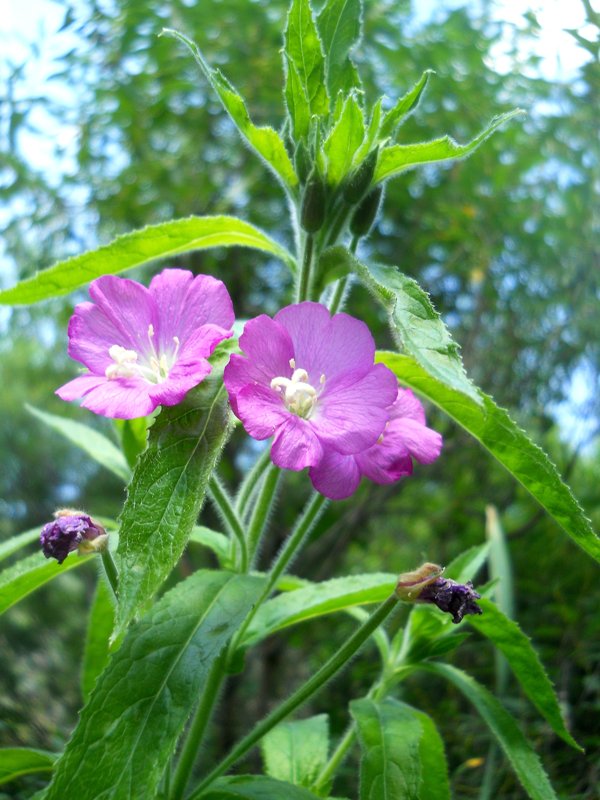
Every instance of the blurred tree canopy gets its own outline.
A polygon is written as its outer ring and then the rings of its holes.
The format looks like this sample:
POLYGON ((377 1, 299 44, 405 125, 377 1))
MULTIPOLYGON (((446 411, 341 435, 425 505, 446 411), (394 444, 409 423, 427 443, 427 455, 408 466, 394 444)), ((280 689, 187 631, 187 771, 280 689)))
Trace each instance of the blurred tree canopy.
MULTIPOLYGON (((466 162, 405 173, 387 186, 384 217, 364 246, 379 260, 398 265, 420 281, 449 322, 473 380, 515 415, 552 455, 596 523, 600 520, 596 434, 599 426, 600 284, 598 225, 600 70, 599 17, 585 0, 586 27, 570 33, 585 57, 577 72, 563 80, 548 79, 533 45, 541 30, 535 13, 528 12, 517 26, 499 21, 498 8, 489 2, 439 10, 425 22, 409 0, 375 0, 366 4, 363 41, 355 54, 369 98, 382 91, 393 101, 430 68, 436 70, 417 112, 402 128, 404 142, 426 140, 448 133, 461 142, 469 140, 496 114, 520 105, 528 116, 503 129, 466 162), (583 435, 576 441, 560 429, 567 415, 581 417, 583 435), (576 384, 586 384, 584 406, 572 394, 576 384)), ((285 0, 109 0, 63 1, 64 23, 52 36, 66 42, 51 81, 61 87, 61 102, 28 85, 24 64, 12 64, 0 89, 0 195, 5 205, 5 264, 14 264, 12 278, 23 277, 61 257, 107 241, 125 231, 189 214, 235 213, 289 243, 292 232, 282 225, 284 197, 265 167, 244 147, 189 55, 171 38, 157 38, 163 26, 183 30, 246 96, 253 120, 279 127, 283 119, 280 46, 285 0), (53 170, 33 169, 28 152, 33 121, 40 108, 69 134, 56 140, 53 170)), ((517 615, 541 650, 571 719, 575 736, 593 752, 600 742, 593 718, 600 710, 600 683, 591 668, 598 655, 594 565, 539 514, 533 502, 486 455, 442 417, 430 411, 433 426, 445 433, 445 453, 426 478, 399 489, 362 487, 360 503, 350 511, 338 503, 327 514, 332 530, 312 545, 298 568, 316 579, 340 566, 379 569, 384 562, 407 566, 424 556, 442 563, 485 536, 484 507, 491 502, 499 509, 509 538, 517 589, 517 615)), ((74 372, 65 354, 66 326, 74 298, 12 312, 0 338, 3 409, 0 428, 4 467, 0 473, 0 530, 5 537, 45 521, 56 505, 83 505, 110 517, 121 503, 119 485, 23 411, 24 402, 91 422, 89 415, 58 403, 51 392, 74 372)), ((287 278, 278 264, 253 252, 215 250, 173 259, 173 264, 217 275, 227 283, 240 319, 265 311, 265 286, 286 300, 287 278)), ((19 717, 33 690, 23 683, 21 653, 36 640, 41 661, 48 636, 37 636, 34 625, 62 621, 60 601, 43 610, 36 595, 27 606, 30 618, 10 617, 2 642, 8 692, 6 744, 20 744, 19 717)), ((455 761, 467 741, 474 757, 486 757, 488 742, 460 699, 424 684, 416 684, 420 705, 440 722, 453 715, 455 732, 446 731, 457 796, 476 796, 482 770, 455 761)), ((565 798, 594 798, 600 763, 570 753, 541 727, 532 734, 565 798)), ((35 687, 36 696, 48 697, 45 719, 28 721, 40 730, 40 746, 65 736, 78 702, 66 678, 35 687), (64 691, 64 705, 56 704, 56 691, 64 691)), ((268 650, 260 680, 283 686, 297 668, 285 650, 294 648, 292 636, 268 650)), ((349 308, 370 323, 381 346, 388 342, 383 322, 362 290, 353 291, 349 308)), ((82 579, 73 578, 44 592, 45 599, 60 591, 63 602, 83 602, 82 579)), ((494 681, 488 652, 474 645, 467 653, 480 667, 484 680, 494 681)), ((76 622, 60 634, 65 664, 78 647, 76 622)), ((500 797, 521 797, 509 772, 501 772, 500 797)), ((531 732, 532 718, 524 702, 520 715, 531 732)), ((57 670, 56 642, 46 669, 57 670)), ((224 475, 232 477, 238 465, 225 462, 224 475)), ((111 432, 105 419, 92 422, 111 432)), ((277 526, 284 534, 285 509, 277 526)), ((341 689, 330 689, 331 704, 341 689)))

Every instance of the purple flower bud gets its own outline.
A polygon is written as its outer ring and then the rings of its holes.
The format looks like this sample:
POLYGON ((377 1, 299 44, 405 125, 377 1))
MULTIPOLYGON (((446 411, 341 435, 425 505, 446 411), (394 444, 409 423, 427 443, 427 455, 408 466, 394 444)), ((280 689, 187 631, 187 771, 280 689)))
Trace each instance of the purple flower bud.
POLYGON ((454 624, 461 622, 464 616, 470 614, 480 615, 482 611, 475 601, 481 597, 474 589, 470 581, 465 584, 461 584, 449 579, 438 577, 433 581, 425 586, 418 595, 417 602, 431 603, 436 605, 441 610, 452 614, 454 624))
POLYGON ((106 538, 106 531, 92 520, 88 515, 78 511, 66 509, 55 513, 56 519, 44 525, 40 535, 40 540, 43 552, 46 558, 55 558, 60 565, 66 558, 69 553, 80 548, 83 543, 90 542, 101 537, 106 538))

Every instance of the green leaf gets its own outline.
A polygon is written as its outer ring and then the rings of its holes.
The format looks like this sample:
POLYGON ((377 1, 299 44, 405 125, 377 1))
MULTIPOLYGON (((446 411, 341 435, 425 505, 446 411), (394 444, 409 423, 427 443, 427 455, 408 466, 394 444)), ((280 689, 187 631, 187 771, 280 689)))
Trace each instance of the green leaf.
POLYGON ((360 163, 368 154, 373 148, 376 142, 380 140, 379 132, 381 123, 382 107, 382 98, 379 98, 374 106, 372 110, 368 127, 363 142, 357 152, 355 158, 356 163, 360 163))
MULTIPOLYGON (((202 72, 218 96, 223 106, 242 136, 261 157, 285 187, 294 188, 299 182, 284 144, 278 133, 271 126, 257 126, 252 122, 243 99, 234 87, 220 71, 211 67, 205 59, 197 44, 180 32, 170 29, 163 29, 162 34, 176 38, 188 47, 202 72)), ((288 255, 286 261, 292 258, 288 255)))
POLYGON ((94 429, 84 424, 56 415, 41 411, 29 405, 26 405, 27 410, 46 425, 56 431, 85 452, 93 459, 126 483, 132 475, 124 455, 112 441, 94 429))
POLYGON ((531 800, 557 800, 556 795, 537 755, 530 746, 514 719, 491 693, 466 673, 447 664, 420 664, 420 669, 447 679, 473 704, 496 738, 510 762, 516 775, 531 800))
POLYGON ((279 595, 263 604, 255 614, 244 639, 244 646, 252 644, 279 630, 309 619, 337 612, 359 605, 382 602, 388 598, 393 591, 397 582, 397 576, 385 573, 348 576, 314 584, 279 595))
POLYGON ((119 434, 123 450, 123 453, 130 468, 134 468, 138 457, 145 448, 147 443, 147 433, 148 421, 146 417, 142 417, 132 420, 124 420, 118 419, 112 420, 119 434))
POLYGON ((216 556, 222 568, 226 568, 230 559, 230 540, 226 535, 203 526, 194 526, 191 533, 189 541, 202 545, 210 549, 216 556))
POLYGON ((362 14, 362 5, 361 0, 328 0, 323 7, 317 19, 317 24, 320 36, 326 56, 326 84, 331 98, 336 98, 341 91, 346 96, 352 88, 360 88, 360 80, 355 66, 350 57, 350 52, 359 42, 361 38, 362 14))
POLYGON ((436 405, 459 424, 485 447, 531 494, 579 546, 596 560, 600 562, 600 541, 570 490, 561 480, 555 467, 544 452, 512 421, 507 412, 496 405, 491 398, 481 393, 483 405, 478 405, 462 394, 446 387, 430 376, 412 358, 391 353, 378 353, 377 360, 385 364, 395 373, 399 380, 436 405))
POLYGON ((38 527, 12 537, 0 543, 0 562, 24 547, 34 542, 39 540, 41 529, 38 527))
POLYGON ((495 506, 487 505, 486 510, 486 533, 490 547, 489 560, 489 573, 490 579, 496 581, 493 591, 493 597, 496 604, 505 615, 511 619, 515 617, 514 600, 514 591, 512 575, 512 568, 508 543, 495 506))
POLYGON ((395 800, 420 800, 421 769, 419 749, 422 728, 419 720, 399 703, 391 698, 378 702, 365 698, 351 702, 350 709, 357 726, 362 753, 360 776, 360 800, 381 800, 386 797, 395 800))
POLYGON ((23 748, 5 748, 0 750, 0 784, 8 783, 23 775, 42 772, 51 771, 57 757, 55 754, 42 750, 23 748))
POLYGON ((54 779, 47 793, 47 800, 62 800, 67 797, 89 800, 104 797, 114 800, 130 800, 132 793, 139 798, 152 798, 211 667, 260 594, 265 582, 259 577, 212 571, 199 571, 167 593, 140 622, 133 626, 99 678, 62 757, 57 764, 54 779))
POLYGON ((465 583, 470 580, 473 581, 477 573, 485 563, 487 559, 489 551, 489 542, 469 548, 454 559, 446 566, 444 573, 444 577, 452 579, 460 583, 465 583))
POLYGON ((451 800, 451 795, 446 756, 443 742, 435 724, 428 715, 409 706, 401 704, 417 718, 421 725, 421 737, 419 747, 419 752, 421 764, 421 777, 420 794, 421 800, 451 800))
POLYGON ((161 259, 175 255, 218 246, 241 246, 258 249, 275 255, 288 263, 293 260, 290 254, 256 227, 234 217, 222 216, 185 218, 147 227, 118 237, 110 244, 60 262, 22 281, 13 287, 0 292, 0 304, 13 305, 26 305, 67 294, 104 274, 114 274, 161 259))
POLYGON ((512 118, 523 113, 520 108, 496 117, 491 121, 489 126, 470 142, 464 145, 460 145, 447 135, 429 142, 425 142, 409 145, 392 145, 383 149, 380 154, 374 178, 374 183, 386 180, 416 165, 442 162, 466 157, 479 147, 500 125, 512 118))
POLYGON ((354 162, 354 157, 365 136, 365 125, 364 116, 354 92, 345 101, 341 115, 324 143, 324 151, 327 162, 327 180, 330 185, 337 186, 351 170, 354 162))
POLYGON ((0 615, 21 600, 56 577, 82 565, 93 556, 80 557, 75 553, 71 553, 63 563, 59 565, 54 559, 46 559, 41 552, 37 552, 17 562, 0 574, 0 615))
MULTIPOLYGON (((321 43, 313 17, 309 0, 293 0, 287 18, 285 34, 285 55, 289 65, 294 66, 307 108, 302 113, 307 115, 309 119, 314 115, 323 116, 329 114, 329 99, 325 83, 325 62, 321 43)), ((286 97, 288 94, 288 86, 286 82, 286 97)), ((290 72, 288 67, 288 84, 290 72)))
POLYGON ((239 776, 221 778, 214 783, 211 788, 201 795, 202 800, 316 800, 317 796, 306 789, 269 777, 253 775, 241 775, 239 776))
POLYGON ((297 785, 311 788, 327 762, 329 742, 328 719, 327 715, 321 714, 305 719, 281 723, 269 732, 262 740, 261 747, 266 773, 271 777, 297 785))
POLYGON ((222 366, 218 370, 213 361, 213 372, 200 386, 188 393, 182 403, 174 407, 164 407, 150 429, 148 446, 138 461, 120 519, 120 535, 116 558, 120 576, 115 638, 121 634, 135 615, 141 610, 159 588, 181 556, 198 516, 204 497, 208 481, 218 459, 231 427, 226 391, 222 381, 222 366))
POLYGON ((310 109, 303 85, 295 65, 293 61, 286 57, 286 72, 285 95, 286 104, 290 119, 292 123, 293 138, 297 142, 308 137, 311 119, 310 114, 310 109))
POLYGON ((405 351, 415 358, 424 369, 447 386, 465 394, 477 403, 481 403, 478 391, 466 375, 457 345, 453 340, 441 317, 431 304, 428 294, 412 279, 402 274, 396 267, 377 264, 364 265, 348 253, 350 267, 387 310, 392 331, 405 351))
POLYGON ((482 598, 479 603, 483 611, 482 617, 467 616, 467 620, 476 630, 486 637, 502 652, 525 693, 557 735, 574 748, 582 750, 567 729, 552 685, 539 658, 530 641, 517 624, 509 618, 490 600, 482 598))
POLYGON ((108 663, 110 649, 109 643, 114 624, 115 611, 114 606, 114 596, 105 579, 101 576, 98 580, 89 617, 84 650, 81 681, 83 698, 87 702, 97 679, 108 663))
POLYGON ((380 141, 392 136, 398 127, 411 112, 415 110, 431 75, 436 73, 432 70, 425 70, 418 82, 385 114, 379 132, 380 141))

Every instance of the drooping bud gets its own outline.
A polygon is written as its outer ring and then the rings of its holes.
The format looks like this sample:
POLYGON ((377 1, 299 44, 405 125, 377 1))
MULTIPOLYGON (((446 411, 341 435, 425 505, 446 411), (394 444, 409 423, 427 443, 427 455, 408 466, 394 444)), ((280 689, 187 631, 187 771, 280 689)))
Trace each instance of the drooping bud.
POLYGON ((482 596, 473 589, 472 581, 462 585, 450 579, 439 577, 423 589, 418 598, 418 602, 431 603, 436 605, 440 610, 452 614, 452 620, 455 625, 461 622, 464 616, 470 614, 481 615, 482 611, 475 601, 482 596))
POLYGON ((483 610, 475 603, 481 596, 474 590, 471 581, 463 584, 442 577, 443 568, 435 564, 427 563, 415 571, 401 575, 396 588, 396 595, 405 602, 423 603, 434 604, 441 610, 452 614, 452 623, 457 624, 468 614, 481 614, 483 610))
POLYGON ((325 220, 326 204, 326 189, 323 181, 317 170, 313 169, 307 181, 302 200, 300 219, 301 227, 309 233, 316 233, 322 226, 325 220))
POLYGON ((374 175, 379 153, 379 148, 374 148, 346 181, 344 187, 344 198, 346 202, 352 205, 359 203, 369 188, 374 175))
POLYGON ((82 512, 71 509, 63 509, 55 512, 55 520, 43 526, 40 536, 42 550, 46 558, 55 558, 60 565, 72 551, 77 550, 82 554, 101 551, 107 542, 107 535, 104 528, 92 520, 92 518, 82 512))
POLYGON ((350 229, 353 236, 361 238, 368 234, 376 218, 380 205, 383 193, 383 185, 378 185, 369 192, 358 205, 354 212, 350 222, 350 229))

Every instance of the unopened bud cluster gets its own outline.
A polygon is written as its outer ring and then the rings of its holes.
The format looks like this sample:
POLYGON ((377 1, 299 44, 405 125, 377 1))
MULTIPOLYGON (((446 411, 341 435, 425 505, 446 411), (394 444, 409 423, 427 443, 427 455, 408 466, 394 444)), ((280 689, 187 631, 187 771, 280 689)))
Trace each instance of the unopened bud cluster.
POLYGON ((483 612, 476 602, 481 596, 474 590, 471 581, 463 584, 442 577, 443 567, 430 563, 426 563, 419 568, 411 572, 400 575, 395 592, 400 599, 406 602, 435 604, 442 611, 450 613, 454 624, 458 624, 465 616, 471 614, 478 615, 483 612))

